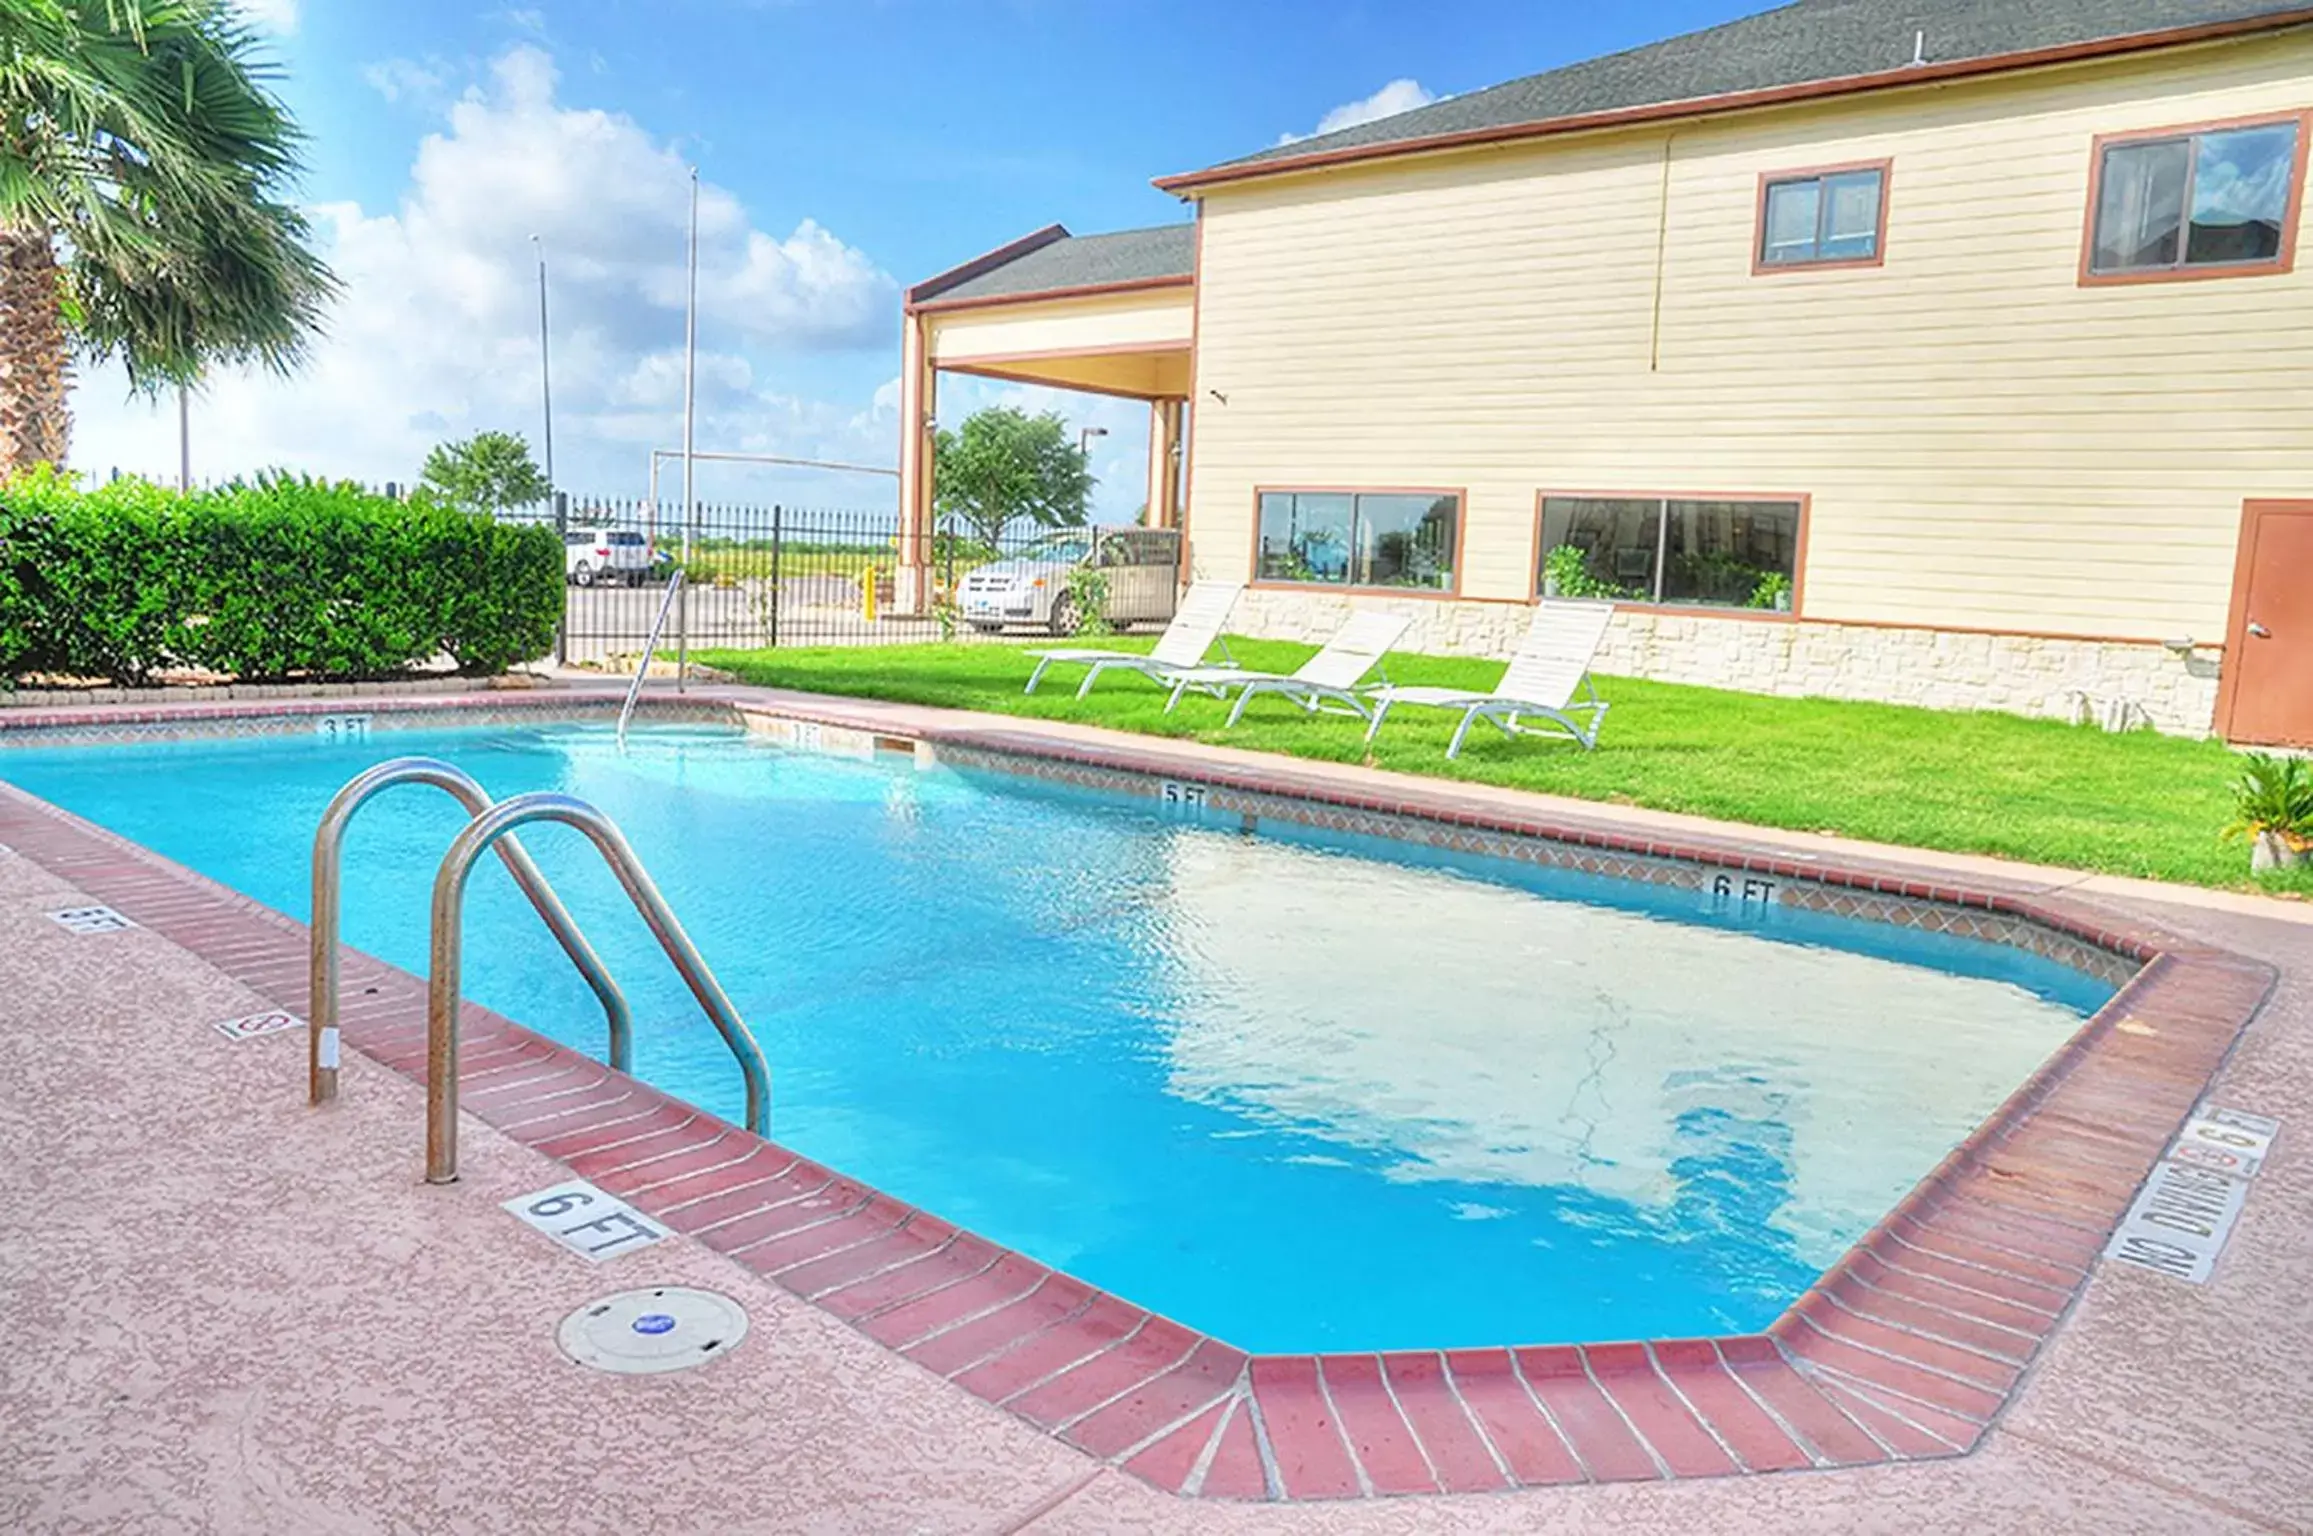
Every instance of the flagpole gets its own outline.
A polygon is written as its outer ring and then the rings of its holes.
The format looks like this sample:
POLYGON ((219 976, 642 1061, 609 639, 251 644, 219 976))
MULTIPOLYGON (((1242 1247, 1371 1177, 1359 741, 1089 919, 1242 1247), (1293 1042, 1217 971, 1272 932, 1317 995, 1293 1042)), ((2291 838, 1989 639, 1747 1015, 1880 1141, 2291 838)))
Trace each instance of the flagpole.
MULTIPOLYGON (((687 265, 687 297, 684 372, 682 564, 679 569, 687 575, 692 551, 694 508, 695 367, 696 360, 699 180, 697 166, 691 167, 687 265)), ((688 656, 688 629, 687 620, 689 584, 686 578, 678 595, 678 692, 687 690, 688 656)))

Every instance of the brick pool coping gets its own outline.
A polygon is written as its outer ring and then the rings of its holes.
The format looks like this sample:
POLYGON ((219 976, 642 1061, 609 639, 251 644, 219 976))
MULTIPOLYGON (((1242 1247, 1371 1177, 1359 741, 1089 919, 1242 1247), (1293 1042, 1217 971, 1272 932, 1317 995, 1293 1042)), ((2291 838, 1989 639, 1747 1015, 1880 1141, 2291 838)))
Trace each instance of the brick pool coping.
MULTIPOLYGON (((1487 837, 1563 851, 1548 860, 1643 878, 1679 865, 1794 883, 1832 899, 1881 902, 1869 915, 1915 922, 1922 904, 1949 915, 1939 925, 2019 943, 2017 923, 2073 939, 2138 967, 2114 998, 1763 1334, 1710 1339, 1318 1356, 1252 1356, 1120 1300, 698 1111, 473 1004, 465 1010, 462 1103, 482 1120, 1064 1442, 1176 1494, 1237 1499, 1317 1499, 1854 1466, 1964 1454, 1976 1445, 2077 1298, 2109 1233, 2275 981, 2272 968, 2068 900, 1986 881, 1922 881, 1896 866, 1794 859, 1726 836, 1661 840, 1384 778, 1362 793, 1333 776, 1206 758, 1179 743, 1092 744, 945 713, 897 731, 892 710, 704 689, 687 704, 648 706, 653 718, 747 716, 757 729, 852 732, 852 750, 901 747, 1106 785, 1117 775, 1199 784, 1220 814, 1278 815, 1357 830, 1428 829, 1430 840, 1497 851, 1487 837)), ((305 926, 26 793, 0 784, 0 842, 289 1010, 307 1013, 305 926)), ((350 712, 336 699, 7 712, 0 739, 86 739, 301 728, 299 717, 350 712)), ((424 983, 417 977, 348 950, 342 1016, 346 1044, 415 1081, 425 1076, 424 983)), ((544 692, 360 699, 358 712, 448 723, 602 712, 616 696, 544 692)))

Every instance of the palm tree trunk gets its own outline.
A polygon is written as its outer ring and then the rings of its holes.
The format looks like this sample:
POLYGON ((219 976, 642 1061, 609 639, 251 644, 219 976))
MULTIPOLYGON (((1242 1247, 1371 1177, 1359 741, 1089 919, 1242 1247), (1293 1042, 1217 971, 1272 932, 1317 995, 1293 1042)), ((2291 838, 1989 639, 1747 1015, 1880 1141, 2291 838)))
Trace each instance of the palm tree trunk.
POLYGON ((67 400, 70 377, 70 355, 61 312, 61 277, 48 233, 0 228, 0 479, 39 462, 62 466, 68 449, 70 421, 67 400))

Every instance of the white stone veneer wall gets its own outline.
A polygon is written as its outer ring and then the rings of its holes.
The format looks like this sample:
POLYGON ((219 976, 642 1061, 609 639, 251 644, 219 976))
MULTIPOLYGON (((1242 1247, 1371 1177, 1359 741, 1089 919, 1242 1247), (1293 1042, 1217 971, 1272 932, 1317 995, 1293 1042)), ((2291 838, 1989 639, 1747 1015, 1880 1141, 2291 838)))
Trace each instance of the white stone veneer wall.
MULTIPOLYGON (((1989 709, 2122 727, 2148 724, 2166 733, 2199 737, 2212 730, 2219 669, 2213 652, 2181 658, 2160 645, 1941 632, 1934 630, 1622 610, 1611 625, 1596 664, 1601 673, 1789 696, 1818 696, 1958 709, 1989 709)), ((1231 618, 1230 631, 1254 637, 1321 642, 1353 608, 1401 613, 1413 622, 1399 649, 1423 653, 1508 657, 1530 620, 1530 608, 1511 603, 1385 598, 1316 592, 1247 590, 1231 618)))

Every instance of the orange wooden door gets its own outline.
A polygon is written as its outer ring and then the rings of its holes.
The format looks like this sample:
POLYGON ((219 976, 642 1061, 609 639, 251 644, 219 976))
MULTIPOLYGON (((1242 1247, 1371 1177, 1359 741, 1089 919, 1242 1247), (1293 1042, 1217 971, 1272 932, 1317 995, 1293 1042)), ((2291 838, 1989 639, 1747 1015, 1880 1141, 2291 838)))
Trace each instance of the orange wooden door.
POLYGON ((2245 511, 2226 664, 2224 733, 2231 741, 2313 747, 2313 502, 2249 502, 2245 511))

